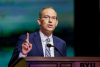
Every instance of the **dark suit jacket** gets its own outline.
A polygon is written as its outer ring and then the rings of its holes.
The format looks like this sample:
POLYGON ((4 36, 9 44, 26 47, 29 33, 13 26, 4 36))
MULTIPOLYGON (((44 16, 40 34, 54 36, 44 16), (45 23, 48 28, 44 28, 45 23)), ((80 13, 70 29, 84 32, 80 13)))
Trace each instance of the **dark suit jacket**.
MULTIPOLYGON (((39 31, 38 31, 34 33, 30 33, 29 36, 29 41, 32 45, 32 49, 30 51, 27 56, 35 56, 33 57, 38 56, 44 56, 43 51, 42 45, 40 37, 39 31)), ((13 53, 9 63, 8 66, 11 66, 13 62, 15 62, 18 58, 19 54, 21 50, 22 43, 24 42, 26 38, 26 33, 25 35, 21 35, 19 38, 13 53)), ((61 39, 53 35, 52 34, 53 38, 53 42, 55 47, 65 56, 66 56, 66 45, 65 41, 64 41, 61 39)), ((62 55, 57 51, 54 49, 54 55, 55 57, 60 56, 62 55)))

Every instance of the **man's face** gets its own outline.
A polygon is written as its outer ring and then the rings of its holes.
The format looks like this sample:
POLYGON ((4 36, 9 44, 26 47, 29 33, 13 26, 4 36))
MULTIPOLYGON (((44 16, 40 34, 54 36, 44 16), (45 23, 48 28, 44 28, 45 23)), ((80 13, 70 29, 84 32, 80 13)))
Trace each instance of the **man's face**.
POLYGON ((57 25, 58 24, 58 20, 56 19, 57 15, 55 11, 53 9, 49 8, 45 9, 42 11, 42 17, 40 18, 38 18, 38 22, 40 26, 40 30, 43 31, 53 32, 53 31, 57 25))

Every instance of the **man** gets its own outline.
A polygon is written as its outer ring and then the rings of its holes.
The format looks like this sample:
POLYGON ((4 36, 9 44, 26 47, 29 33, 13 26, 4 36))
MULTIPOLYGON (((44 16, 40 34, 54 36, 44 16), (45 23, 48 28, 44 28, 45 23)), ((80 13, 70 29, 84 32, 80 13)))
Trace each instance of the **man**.
POLYGON ((49 50, 49 52, 46 52, 47 46, 46 48, 47 44, 47 38, 49 38, 49 42, 48 40, 49 44, 50 44, 54 46, 65 56, 66 56, 66 45, 65 41, 64 41, 61 39, 53 35, 53 31, 57 25, 58 24, 57 15, 56 11, 51 7, 46 7, 42 9, 39 14, 38 23, 40 26, 40 30, 34 33, 29 33, 31 34, 27 33, 27 35, 22 35, 20 36, 15 48, 11 59, 8 65, 9 66, 19 58, 21 57, 34 56, 34 57, 37 56, 49 57, 53 57, 62 56, 58 51, 56 51, 54 47, 50 47, 49 50), (49 53, 49 56, 46 54, 49 53))

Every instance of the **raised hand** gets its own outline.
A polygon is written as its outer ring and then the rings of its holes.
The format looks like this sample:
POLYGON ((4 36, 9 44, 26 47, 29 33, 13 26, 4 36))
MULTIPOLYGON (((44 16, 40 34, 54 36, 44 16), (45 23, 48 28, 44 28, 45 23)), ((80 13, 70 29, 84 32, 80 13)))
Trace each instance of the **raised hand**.
POLYGON ((23 55, 27 55, 27 53, 32 49, 32 45, 33 44, 29 43, 29 33, 27 33, 27 36, 25 41, 23 42, 22 47, 22 53, 23 55))

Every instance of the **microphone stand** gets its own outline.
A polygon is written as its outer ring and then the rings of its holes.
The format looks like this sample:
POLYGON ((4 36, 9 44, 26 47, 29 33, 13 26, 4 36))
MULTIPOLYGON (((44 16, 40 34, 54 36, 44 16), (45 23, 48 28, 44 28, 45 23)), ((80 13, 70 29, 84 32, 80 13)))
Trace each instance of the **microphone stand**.
POLYGON ((54 48, 64 57, 64 56, 55 46, 54 48))
POLYGON ((54 47, 56 51, 58 51, 64 58, 64 55, 54 46, 50 44, 47 44, 47 47, 54 47))

